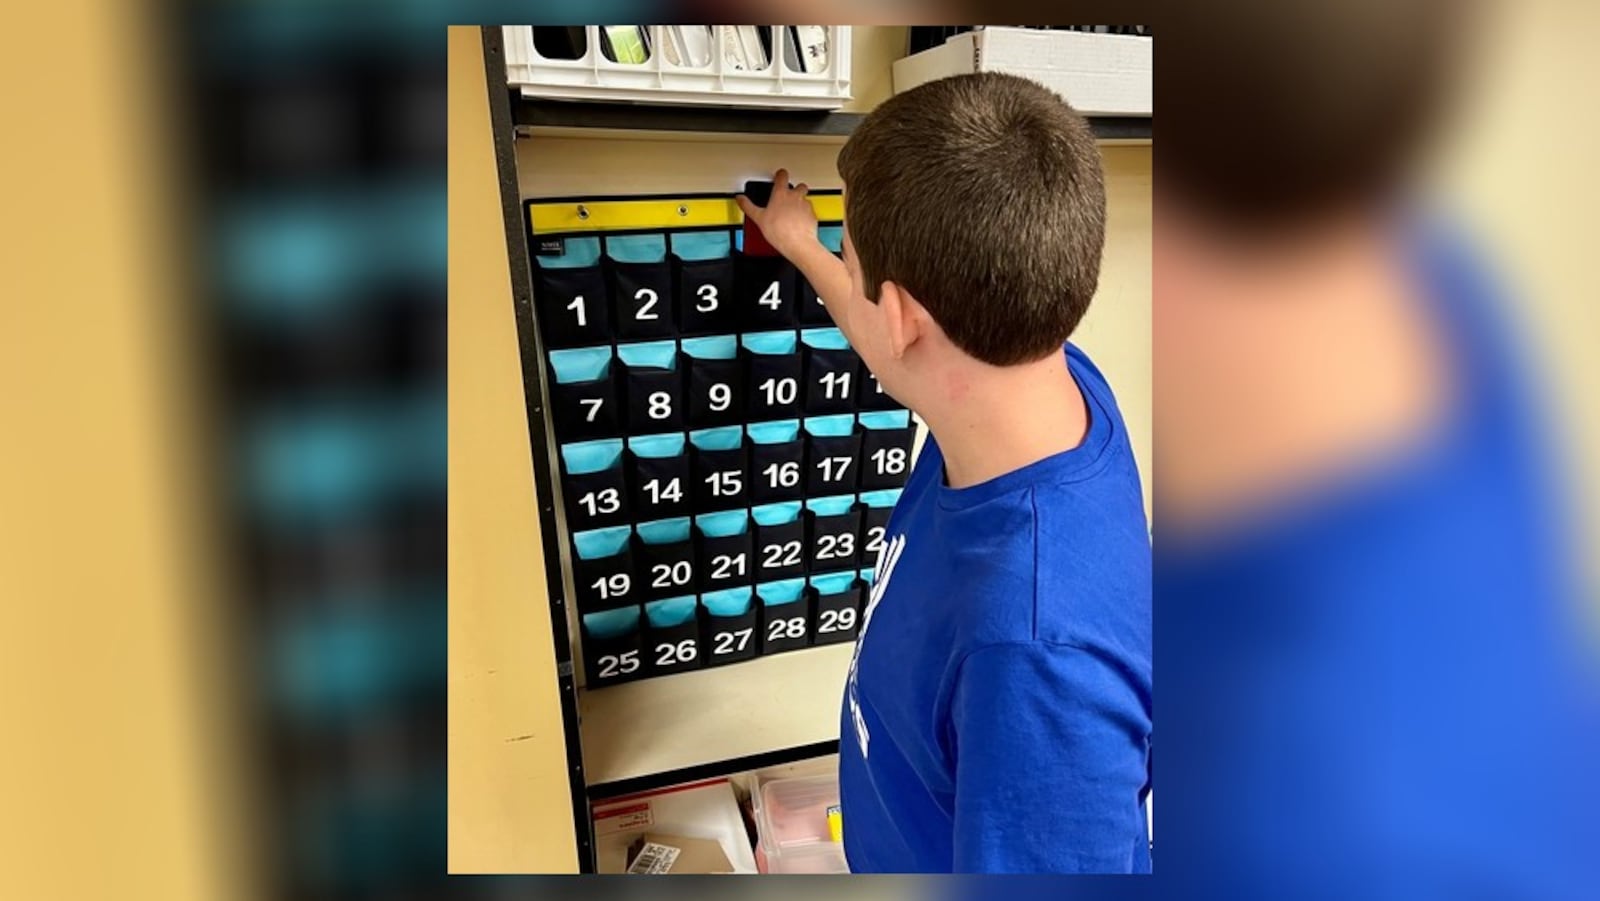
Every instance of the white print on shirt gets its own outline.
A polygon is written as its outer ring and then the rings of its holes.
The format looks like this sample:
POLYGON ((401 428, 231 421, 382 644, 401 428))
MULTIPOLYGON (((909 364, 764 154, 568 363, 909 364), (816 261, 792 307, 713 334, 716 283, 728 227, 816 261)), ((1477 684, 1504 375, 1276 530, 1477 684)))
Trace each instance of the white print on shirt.
POLYGON ((847 686, 848 703, 856 734, 859 749, 863 759, 867 758, 870 735, 860 708, 857 695, 857 663, 875 610, 885 593, 893 573, 903 553, 906 543, 906 535, 900 534, 891 539, 882 549, 877 563, 870 595, 864 612, 851 663, 847 686))

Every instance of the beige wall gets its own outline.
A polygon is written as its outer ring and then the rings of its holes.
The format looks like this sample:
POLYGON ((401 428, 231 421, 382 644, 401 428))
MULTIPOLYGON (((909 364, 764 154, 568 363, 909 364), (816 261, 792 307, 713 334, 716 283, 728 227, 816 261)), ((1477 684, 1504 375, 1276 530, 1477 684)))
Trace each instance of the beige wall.
POLYGON ((577 864, 554 655, 545 589, 508 266, 478 29, 458 27, 449 32, 449 535, 448 869, 452 872, 576 872, 577 864))

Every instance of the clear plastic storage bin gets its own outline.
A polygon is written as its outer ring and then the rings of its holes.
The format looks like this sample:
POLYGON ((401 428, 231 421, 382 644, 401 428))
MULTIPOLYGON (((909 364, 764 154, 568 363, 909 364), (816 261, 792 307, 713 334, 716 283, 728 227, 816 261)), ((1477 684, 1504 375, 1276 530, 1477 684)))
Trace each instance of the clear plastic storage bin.
POLYGON ((839 109, 850 96, 850 27, 841 26, 588 26, 572 29, 563 57, 541 51, 532 26, 503 27, 508 83, 526 96, 595 101, 628 101, 659 104, 716 105, 797 109, 839 109), (639 30, 623 36, 612 32, 618 28, 639 30))
POLYGON ((758 832, 758 842, 755 854, 758 869, 763 873, 780 874, 814 874, 847 873, 848 869, 842 844, 831 839, 828 821, 828 809, 840 803, 837 776, 828 775, 762 780, 751 795, 758 832))

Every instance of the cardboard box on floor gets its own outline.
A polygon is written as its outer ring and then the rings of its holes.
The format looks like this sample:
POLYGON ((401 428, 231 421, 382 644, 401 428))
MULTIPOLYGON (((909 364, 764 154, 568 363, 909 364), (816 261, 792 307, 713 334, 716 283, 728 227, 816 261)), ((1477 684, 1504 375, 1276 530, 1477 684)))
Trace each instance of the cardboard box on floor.
POLYGON ((757 873, 754 856, 733 789, 727 779, 716 779, 613 799, 593 805, 597 872, 621 874, 627 872, 630 847, 647 833, 716 840, 734 873, 757 873))
POLYGON ((657 833, 647 833, 637 839, 630 848, 627 872, 633 874, 726 874, 734 871, 717 840, 693 838, 657 833))

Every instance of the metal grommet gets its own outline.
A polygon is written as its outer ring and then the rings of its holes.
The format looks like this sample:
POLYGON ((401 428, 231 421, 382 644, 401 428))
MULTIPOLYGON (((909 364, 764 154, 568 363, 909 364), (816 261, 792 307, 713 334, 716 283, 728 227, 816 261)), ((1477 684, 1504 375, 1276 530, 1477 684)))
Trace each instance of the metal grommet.
POLYGON ((589 218, 589 212, 584 204, 579 204, 577 207, 577 215, 580 220, 585 220, 589 218))
POLYGON ((687 205, 684 204, 680 204, 677 211, 680 217, 687 216, 689 211, 687 205))

